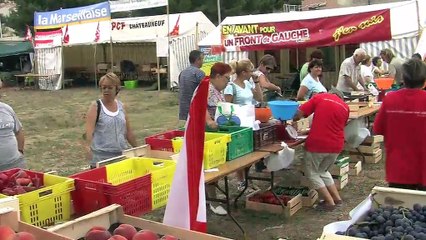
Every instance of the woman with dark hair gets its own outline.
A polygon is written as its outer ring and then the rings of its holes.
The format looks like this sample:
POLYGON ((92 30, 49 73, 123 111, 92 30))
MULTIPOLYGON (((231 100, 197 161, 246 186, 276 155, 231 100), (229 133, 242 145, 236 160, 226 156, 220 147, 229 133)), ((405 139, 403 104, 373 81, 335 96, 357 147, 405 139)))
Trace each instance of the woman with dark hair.
MULTIPOLYGON (((229 81, 232 71, 231 65, 219 62, 214 64, 211 68, 210 77, 209 92, 207 104, 206 120, 206 124, 211 128, 216 129, 218 126, 214 119, 215 114, 217 106, 219 102, 225 102, 225 98, 223 92, 229 81)), ((211 211, 216 214, 221 216, 227 214, 227 211, 219 204, 215 206, 211 201, 209 205, 211 211)), ((213 185, 207 185, 206 190, 210 198, 216 198, 216 187, 213 185)))
POLYGON ((310 58, 302 67, 300 71, 300 82, 304 81, 303 80, 308 74, 309 73, 308 68, 309 63, 314 60, 322 60, 323 58, 323 54, 321 50, 317 49, 310 54, 310 58))
POLYGON ((402 65, 402 75, 405 88, 387 94, 377 115, 374 124, 374 133, 383 135, 385 139, 386 159, 386 179, 390 187, 426 190, 426 124, 426 91, 422 90, 426 82, 426 65, 420 60, 414 59, 410 59, 402 65))
POLYGON ((386 72, 381 68, 382 66, 382 58, 377 56, 372 59, 372 69, 373 77, 376 78, 380 78, 386 72))
POLYGON ((210 76, 209 78, 210 82, 209 89, 208 103, 206 115, 206 123, 210 128, 217 129, 217 124, 214 120, 216 109, 219 102, 225 102, 225 98, 223 92, 228 84, 232 71, 230 65, 223 63, 219 62, 214 64, 211 68, 210 76))
POLYGON ((322 92, 327 92, 326 88, 324 87, 320 81, 319 77, 322 73, 322 67, 323 65, 322 60, 317 59, 313 59, 308 65, 308 72, 309 72, 306 76, 302 81, 297 95, 297 100, 302 101, 309 100, 314 94, 322 92))

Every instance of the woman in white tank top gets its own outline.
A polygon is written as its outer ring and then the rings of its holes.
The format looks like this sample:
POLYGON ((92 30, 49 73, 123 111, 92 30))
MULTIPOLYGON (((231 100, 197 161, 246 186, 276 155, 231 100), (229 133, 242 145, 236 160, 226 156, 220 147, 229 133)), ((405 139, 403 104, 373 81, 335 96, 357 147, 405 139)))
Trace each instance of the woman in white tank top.
POLYGON ((127 149, 129 145, 136 147, 137 143, 134 135, 130 128, 129 121, 124 108, 122 102, 116 99, 117 95, 120 90, 120 79, 113 73, 109 73, 100 78, 99 84, 102 94, 102 98, 91 104, 91 105, 87 114, 86 125, 86 134, 88 158, 90 162, 91 169, 95 167, 97 162, 122 155, 123 150, 127 149))

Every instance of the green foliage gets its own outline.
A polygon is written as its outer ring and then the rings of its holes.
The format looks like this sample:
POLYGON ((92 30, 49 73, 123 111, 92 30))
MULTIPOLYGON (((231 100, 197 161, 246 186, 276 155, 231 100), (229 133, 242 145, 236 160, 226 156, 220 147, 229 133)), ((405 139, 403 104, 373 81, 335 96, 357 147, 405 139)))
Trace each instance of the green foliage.
MULTIPOLYGON (((5 24, 10 27, 14 28, 22 36, 25 30, 25 25, 33 26, 33 21, 34 11, 50 11, 62 8, 69 8, 93 4, 105 1, 106 0, 69 0, 65 1, 47 0, 13 0, 16 4, 16 8, 6 20, 5 24)), ((249 14, 270 13, 274 11, 281 11, 284 3, 296 4, 300 4, 301 0, 221 0, 221 16, 222 20, 228 16, 236 16, 249 14)), ((217 0, 169 0, 170 13, 175 13, 195 11, 202 11, 213 23, 218 24, 217 4, 217 0)), ((146 16, 162 14, 166 14, 166 10, 163 6, 159 8, 137 10, 130 12, 114 13, 112 18, 125 17, 146 16)))

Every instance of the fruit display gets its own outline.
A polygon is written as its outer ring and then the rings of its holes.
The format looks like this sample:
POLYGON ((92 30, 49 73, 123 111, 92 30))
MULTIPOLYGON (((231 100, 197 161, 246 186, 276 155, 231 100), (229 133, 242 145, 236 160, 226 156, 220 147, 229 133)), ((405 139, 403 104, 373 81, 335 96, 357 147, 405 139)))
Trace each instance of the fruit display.
POLYGON ((266 192, 257 193, 253 195, 248 198, 249 201, 264 203, 277 205, 281 205, 281 201, 286 207, 288 202, 288 201, 292 200, 290 196, 282 195, 278 195, 277 193, 276 197, 273 192, 269 191, 264 191, 266 192))
POLYGON ((85 237, 78 239, 79 240, 179 240, 178 238, 171 235, 160 235, 150 230, 146 229, 135 228, 135 227, 129 224, 124 224, 116 223, 111 225, 109 229, 98 226, 93 227, 86 233, 85 237))
POLYGON ((273 188, 273 190, 276 195, 283 195, 292 196, 296 196, 300 193, 303 197, 307 197, 309 194, 310 189, 306 187, 284 187, 278 186, 273 188))
POLYGON ((0 239, 5 240, 37 240, 33 234, 26 232, 21 232, 15 233, 13 229, 7 226, 0 225, 0 239))
POLYGON ((12 172, 0 173, 0 189, 1 193, 8 196, 12 196, 22 194, 36 190, 45 187, 41 185, 42 180, 37 176, 32 177, 23 170, 20 170, 14 173, 12 172))
POLYGON ((414 204, 412 209, 401 207, 398 208, 390 206, 380 207, 376 209, 369 210, 363 221, 357 223, 352 225, 345 231, 336 232, 337 235, 343 235, 374 240, 412 240, 416 239, 421 240, 426 240, 426 205, 422 206, 421 204, 414 204))

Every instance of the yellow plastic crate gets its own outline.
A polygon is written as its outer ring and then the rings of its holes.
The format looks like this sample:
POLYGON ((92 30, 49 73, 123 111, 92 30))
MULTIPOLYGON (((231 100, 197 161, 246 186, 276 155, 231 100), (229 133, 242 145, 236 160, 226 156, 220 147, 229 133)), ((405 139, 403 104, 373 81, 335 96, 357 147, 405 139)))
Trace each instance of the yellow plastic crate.
POLYGON ((120 162, 107 165, 106 167, 108 182, 114 185, 120 184, 151 173, 152 188, 151 186, 152 196, 152 208, 156 209, 166 205, 168 198, 176 166, 176 162, 169 160, 165 160, 150 158, 130 158, 120 162))
MULTIPOLYGON (((32 177, 36 176, 43 179, 43 183, 44 187, 37 190, 15 196, 19 199, 19 201, 21 216, 21 221, 40 227, 48 226, 60 222, 69 220, 71 215, 71 191, 75 190, 74 183, 74 179, 47 174, 24 170, 28 175, 32 177)), ((13 172, 19 171, 19 169, 12 169, 5 172, 15 171, 13 172)), ((0 198, 9 197, 0 193, 0 198)))
MULTIPOLYGON (((231 135, 227 134, 213 133, 205 133, 204 151, 203 158, 204 165, 204 169, 209 169, 214 168, 226 162, 227 149, 227 145, 231 140, 231 135)), ((172 139, 172 143, 173 147, 175 153, 179 153, 182 147, 183 143, 183 138, 176 138, 172 139)))

